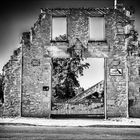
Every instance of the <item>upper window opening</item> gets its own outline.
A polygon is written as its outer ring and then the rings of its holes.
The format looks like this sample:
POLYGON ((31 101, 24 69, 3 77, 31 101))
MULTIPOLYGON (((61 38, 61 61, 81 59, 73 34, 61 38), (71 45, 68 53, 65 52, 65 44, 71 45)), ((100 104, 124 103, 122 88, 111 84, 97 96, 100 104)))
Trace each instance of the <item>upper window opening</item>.
POLYGON ((52 20, 52 40, 55 41, 66 41, 67 39, 67 30, 66 21, 66 17, 53 17, 52 20))
POLYGON ((89 20, 89 36, 90 40, 95 41, 104 41, 105 39, 105 21, 103 17, 90 17, 89 20))

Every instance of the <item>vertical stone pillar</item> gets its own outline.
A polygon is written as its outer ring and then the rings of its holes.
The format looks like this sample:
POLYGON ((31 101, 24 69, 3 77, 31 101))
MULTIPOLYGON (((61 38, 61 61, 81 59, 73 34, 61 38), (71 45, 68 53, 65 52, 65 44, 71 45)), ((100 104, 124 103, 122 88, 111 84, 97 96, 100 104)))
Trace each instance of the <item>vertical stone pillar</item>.
POLYGON ((22 116, 27 117, 48 117, 50 116, 51 106, 51 58, 34 58, 30 60, 26 59, 28 61, 24 61, 23 66, 23 82, 22 103, 22 116))
POLYGON ((107 58, 107 116, 110 117, 127 117, 127 110, 128 106, 127 102, 128 98, 127 97, 126 82, 126 75, 127 73, 125 65, 126 62, 125 61, 127 60, 123 59, 117 60, 109 58, 108 60, 107 58), (115 64, 118 63, 118 65, 115 64))
POLYGON ((127 79, 128 73, 126 65, 127 65, 127 60, 126 58, 127 54, 125 44, 125 40, 124 25, 126 24, 125 15, 121 15, 119 11, 117 10, 115 10, 109 17, 107 20, 108 23, 107 28, 108 29, 107 36, 107 42, 108 42, 110 46, 110 50, 108 59, 107 60, 107 116, 110 117, 127 117, 128 115, 128 100, 127 83, 127 79))
POLYGON ((129 84, 128 82, 129 88, 129 97, 128 95, 129 99, 129 116, 131 117, 140 118, 140 57, 136 56, 130 56, 128 57, 129 63, 129 68, 128 66, 129 72, 129 84))

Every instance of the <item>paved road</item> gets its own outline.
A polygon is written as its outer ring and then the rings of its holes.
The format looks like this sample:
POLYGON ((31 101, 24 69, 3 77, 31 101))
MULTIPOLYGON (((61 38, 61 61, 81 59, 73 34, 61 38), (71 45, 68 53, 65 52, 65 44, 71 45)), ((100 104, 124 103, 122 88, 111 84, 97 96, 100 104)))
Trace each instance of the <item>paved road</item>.
POLYGON ((65 140, 69 139, 74 140, 80 139, 84 140, 91 139, 93 140, 98 139, 104 139, 102 140, 109 139, 111 140, 116 139, 114 140, 125 139, 127 140, 132 139, 136 139, 140 140, 140 128, 112 128, 86 127, 53 127, 35 126, 10 126, 6 125, 8 126, 0 126, 0 140, 10 140, 8 139, 17 140, 30 140, 35 139, 42 140, 58 140, 62 139, 65 140))

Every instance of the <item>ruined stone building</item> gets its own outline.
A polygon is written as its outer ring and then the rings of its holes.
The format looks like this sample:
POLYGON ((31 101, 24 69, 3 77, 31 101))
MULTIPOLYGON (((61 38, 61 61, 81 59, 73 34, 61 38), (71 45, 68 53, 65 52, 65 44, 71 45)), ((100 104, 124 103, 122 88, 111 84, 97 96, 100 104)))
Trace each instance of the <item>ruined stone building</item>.
POLYGON ((3 80, 4 88, 4 105, 3 116, 42 117, 50 117, 52 111, 51 108, 52 86, 52 58, 67 58, 74 57, 76 52, 77 53, 86 58, 104 58, 104 109, 103 115, 106 117, 140 117, 140 60, 137 47, 134 49, 130 48, 137 45, 137 41, 133 39, 134 27, 134 20, 131 15, 130 11, 124 9, 96 8, 72 8, 60 9, 41 9, 41 12, 37 21, 29 32, 25 32, 22 34, 21 45, 17 50, 15 50, 8 63, 3 68, 4 82, 3 80), (65 32, 61 33, 59 37, 55 37, 54 31, 56 27, 55 20, 61 23, 58 28, 65 28, 65 32))

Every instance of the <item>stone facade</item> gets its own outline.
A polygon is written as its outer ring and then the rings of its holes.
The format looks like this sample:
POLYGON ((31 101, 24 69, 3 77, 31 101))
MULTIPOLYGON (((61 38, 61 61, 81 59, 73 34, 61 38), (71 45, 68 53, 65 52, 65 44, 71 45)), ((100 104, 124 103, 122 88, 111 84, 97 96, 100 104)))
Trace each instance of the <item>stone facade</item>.
MULTIPOLYGON (((5 85, 4 88, 4 116, 21 116, 44 117, 49 117, 51 113, 51 82, 52 84, 51 75, 52 68, 51 63, 51 58, 56 57, 70 57, 70 53, 67 53, 68 48, 69 48, 76 44, 78 39, 84 48, 87 50, 84 54, 85 57, 101 58, 105 58, 105 99, 107 114, 108 117, 128 117, 128 95, 127 78, 128 74, 127 65, 127 54, 126 41, 124 27, 130 23, 130 18, 126 16, 124 12, 116 9, 102 8, 103 9, 95 8, 97 9, 89 8, 90 9, 82 8, 77 9, 73 8, 71 9, 42 9, 37 21, 31 29, 31 31, 23 33, 21 44, 23 46, 16 51, 18 51, 17 55, 14 55, 8 63, 3 69, 5 77, 4 80, 5 85), (95 17, 98 16, 103 16, 105 20, 105 41, 89 41, 89 22, 88 17, 95 17), (63 16, 67 17, 67 41, 63 42, 51 41, 52 27, 52 16, 64 17, 63 16), (122 74, 118 76, 110 74, 111 69, 122 69, 122 74)), ((134 96, 139 98, 137 92, 134 96)), ((134 78, 132 83, 135 85, 134 78)))
POLYGON ((21 48, 20 48, 16 50, 15 50, 13 55, 11 57, 10 61, 3 67, 4 77, 4 82, 3 80, 4 88, 4 105, 3 116, 13 116, 13 117, 17 116, 21 116, 21 48))
POLYGON ((2 87, 3 81, 3 77, 0 73, 0 104, 3 103, 4 99, 3 101, 3 85, 2 87))
MULTIPOLYGON (((23 48, 22 53, 23 51, 22 57, 23 61, 22 78, 22 91, 21 95, 22 101, 21 105, 22 107, 21 112, 22 116, 26 116, 45 117, 49 116, 50 112, 51 86, 51 58, 44 56, 44 47, 42 46, 42 42, 40 37, 33 40, 31 44, 30 39, 29 33, 24 33, 23 36, 22 40, 23 42, 23 48), (44 89, 47 85, 49 89, 47 91, 44 89)), ((40 35, 41 37, 41 32, 40 35)))
POLYGON ((140 117, 140 58, 138 57, 132 56, 128 58, 129 60, 128 66, 129 74, 129 116, 132 117, 140 117))

